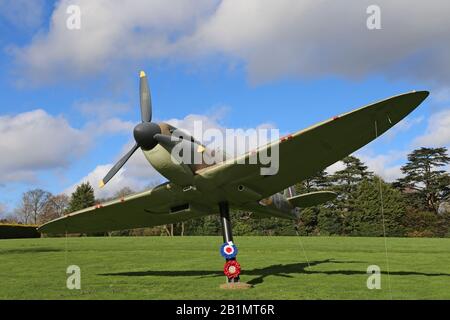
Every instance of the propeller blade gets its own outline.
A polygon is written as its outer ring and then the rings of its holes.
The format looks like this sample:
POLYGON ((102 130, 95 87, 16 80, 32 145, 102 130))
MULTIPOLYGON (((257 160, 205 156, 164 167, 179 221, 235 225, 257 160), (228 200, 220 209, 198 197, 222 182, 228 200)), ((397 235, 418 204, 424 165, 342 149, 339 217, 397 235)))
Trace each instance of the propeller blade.
POLYGON ((172 149, 178 144, 182 144, 180 151, 187 151, 191 154, 187 158, 183 158, 183 154, 174 155, 176 159, 180 160, 179 161, 189 165, 192 164, 196 164, 192 161, 201 161, 202 158, 198 159, 196 155, 201 154, 206 151, 206 147, 196 142, 193 142, 189 140, 183 139, 177 137, 161 134, 156 134, 153 138, 164 148, 169 152, 172 152, 172 149), (185 159, 191 162, 184 162, 183 159, 185 159), (177 158, 179 155, 181 158, 177 158))
POLYGON ((187 140, 200 145, 202 144, 192 136, 183 130, 179 128, 173 127, 172 125, 168 124, 167 124, 170 129, 170 131, 172 134, 172 136, 175 136, 180 138, 181 139, 187 140))
POLYGON ((183 141, 184 140, 177 137, 161 134, 156 134, 152 137, 159 143, 164 147, 170 149, 174 147, 178 143, 183 141))
POLYGON ((150 122, 152 118, 152 106, 149 85, 148 87, 148 82, 147 77, 144 71, 140 71, 140 100, 141 116, 142 122, 150 122))
POLYGON ((130 151, 123 156, 110 170, 102 180, 100 181, 99 186, 100 188, 104 186, 121 168, 127 161, 131 156, 139 147, 136 143, 130 151))

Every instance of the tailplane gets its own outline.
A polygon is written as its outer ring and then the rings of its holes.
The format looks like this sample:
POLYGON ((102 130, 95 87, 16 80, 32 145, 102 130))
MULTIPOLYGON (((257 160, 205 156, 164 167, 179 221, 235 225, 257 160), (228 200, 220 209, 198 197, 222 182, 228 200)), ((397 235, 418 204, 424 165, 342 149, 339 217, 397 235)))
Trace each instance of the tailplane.
POLYGON ((296 196, 290 197, 287 199, 292 206, 302 208, 314 206, 324 203, 328 201, 334 200, 337 196, 336 192, 326 191, 316 191, 318 192, 313 192, 302 194, 296 196))

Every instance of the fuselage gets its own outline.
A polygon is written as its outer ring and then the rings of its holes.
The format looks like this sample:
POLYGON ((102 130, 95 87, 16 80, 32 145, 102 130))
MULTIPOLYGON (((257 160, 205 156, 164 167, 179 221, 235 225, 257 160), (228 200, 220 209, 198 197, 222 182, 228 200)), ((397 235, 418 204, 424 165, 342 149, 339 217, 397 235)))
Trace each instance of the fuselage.
MULTIPOLYGON (((286 218, 295 218, 298 214, 298 210, 290 204, 286 197, 282 193, 277 193, 267 198, 264 198, 256 192, 239 182, 234 185, 224 185, 216 184, 209 180, 203 179, 200 173, 210 168, 221 163, 216 163, 208 164, 204 162, 194 164, 181 162, 166 149, 162 145, 158 145, 152 149, 147 151, 143 150, 145 156, 149 163, 163 176, 182 189, 187 202, 201 204, 205 210, 211 210, 211 215, 217 211, 217 204, 221 202, 228 202, 232 208, 252 211, 263 216, 276 216, 286 218)), ((162 123, 159 125, 164 133, 169 134, 178 128, 162 123)), ((214 152, 203 145, 197 150, 202 153, 207 152, 214 152)), ((183 139, 188 139, 194 141, 191 136, 186 135, 183 139)))

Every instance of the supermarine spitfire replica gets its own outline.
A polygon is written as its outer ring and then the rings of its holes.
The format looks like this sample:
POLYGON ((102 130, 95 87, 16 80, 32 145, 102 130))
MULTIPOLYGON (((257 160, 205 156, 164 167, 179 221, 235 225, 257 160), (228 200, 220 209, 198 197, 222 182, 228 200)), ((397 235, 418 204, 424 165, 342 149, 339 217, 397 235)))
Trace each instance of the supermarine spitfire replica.
POLYGON ((372 141, 396 124, 422 103, 428 95, 428 91, 416 91, 396 96, 335 117, 262 146, 248 153, 212 164, 192 164, 175 161, 172 155, 173 148, 182 144, 194 153, 213 152, 187 133, 173 135, 180 130, 169 124, 152 122, 152 104, 146 74, 140 71, 140 105, 142 122, 136 125, 133 134, 136 142, 132 149, 115 164, 100 183, 101 187, 107 184, 128 160, 136 150, 141 149, 149 163, 168 181, 150 190, 74 212, 40 226, 38 231, 52 234, 83 233, 120 230, 171 224, 219 213, 221 221, 224 244, 220 248, 225 261, 224 272, 230 285, 239 285, 240 266, 236 259, 237 249, 233 241, 229 209, 249 210, 259 217, 276 217, 295 220, 301 216, 302 208, 313 206, 335 199, 336 193, 324 191, 296 195, 291 186, 312 176, 372 141), (260 174, 263 164, 245 161, 278 147, 279 164, 277 173, 270 175, 260 174))

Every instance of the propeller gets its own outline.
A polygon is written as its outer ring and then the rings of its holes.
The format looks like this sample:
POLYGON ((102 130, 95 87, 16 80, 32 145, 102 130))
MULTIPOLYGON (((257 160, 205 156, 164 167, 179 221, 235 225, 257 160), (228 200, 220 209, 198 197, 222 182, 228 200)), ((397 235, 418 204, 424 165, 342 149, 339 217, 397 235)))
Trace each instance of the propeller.
POLYGON ((156 123, 151 122, 152 118, 152 105, 149 87, 147 77, 144 71, 140 71, 140 84, 139 88, 140 94, 140 100, 141 118, 142 122, 136 125, 133 131, 133 135, 136 143, 109 171, 101 181, 98 186, 102 187, 116 174, 138 148, 140 148, 147 151, 152 149, 159 143, 160 137, 158 136, 163 136, 165 142, 169 136, 162 135, 160 126, 156 123))
POLYGON ((150 92, 146 75, 144 71, 140 71, 140 100, 141 116, 142 122, 150 122, 152 117, 152 106, 150 92))

